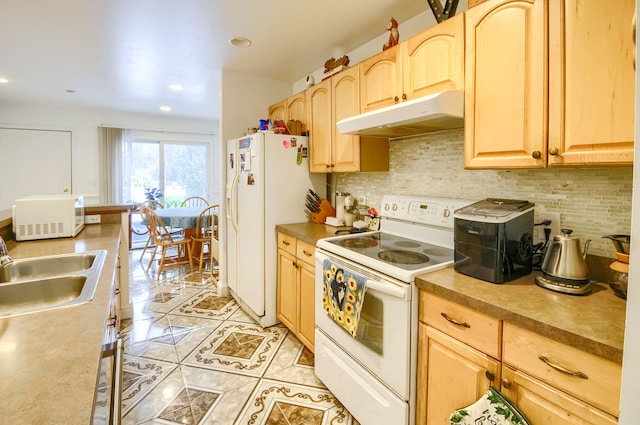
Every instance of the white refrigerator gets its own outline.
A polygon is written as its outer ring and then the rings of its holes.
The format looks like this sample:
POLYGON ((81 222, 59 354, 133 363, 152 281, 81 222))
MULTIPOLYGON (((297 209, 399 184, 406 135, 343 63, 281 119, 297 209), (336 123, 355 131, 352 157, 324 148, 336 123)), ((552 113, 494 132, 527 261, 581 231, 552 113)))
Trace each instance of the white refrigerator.
POLYGON ((326 195, 326 174, 309 174, 308 153, 308 137, 259 132, 245 137, 229 140, 227 147, 226 223, 227 233, 227 275, 230 292, 243 309, 264 328, 279 323, 276 314, 277 240, 275 225, 280 224, 306 222, 305 201, 307 192, 310 188, 322 197, 326 195))

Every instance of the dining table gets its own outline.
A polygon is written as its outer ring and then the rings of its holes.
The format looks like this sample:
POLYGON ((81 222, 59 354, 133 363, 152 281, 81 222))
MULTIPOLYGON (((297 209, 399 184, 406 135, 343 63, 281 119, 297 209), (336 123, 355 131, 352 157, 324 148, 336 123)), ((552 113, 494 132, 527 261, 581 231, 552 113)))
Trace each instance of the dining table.
MULTIPOLYGON (((161 208, 154 210, 156 214, 163 222, 169 231, 176 228, 182 228, 184 232, 184 238, 191 241, 191 237, 196 235, 196 228, 198 216, 207 207, 199 206, 196 207, 187 207, 161 208)), ((192 256, 199 256, 200 245, 196 244, 192 248, 198 252, 192 252, 192 256)))

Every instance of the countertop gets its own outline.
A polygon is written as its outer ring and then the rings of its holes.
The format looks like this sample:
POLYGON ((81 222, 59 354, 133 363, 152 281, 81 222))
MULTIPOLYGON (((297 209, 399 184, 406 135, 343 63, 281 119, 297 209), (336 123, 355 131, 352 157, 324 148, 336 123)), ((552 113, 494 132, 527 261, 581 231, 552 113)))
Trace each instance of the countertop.
POLYGON ((276 230, 287 234, 310 244, 315 245, 317 240, 334 236, 337 230, 347 229, 351 229, 351 227, 336 227, 328 225, 305 222, 304 223, 282 224, 276 225, 276 230))
POLYGON ((494 317, 527 329, 546 337, 621 364, 623 351, 626 307, 626 301, 614 295, 606 283, 593 283, 593 291, 586 295, 569 295, 556 292, 537 286, 534 281, 537 272, 513 281, 501 284, 495 284, 461 274, 450 268, 422 275, 416 279, 416 286, 440 296, 494 317))
POLYGON ((24 242, 18 242, 9 253, 13 259, 96 250, 108 250, 93 300, 82 305, 4 319, 0 319, 0 416, 10 421, 12 425, 29 424, 62 424, 67 425, 91 423, 94 394, 101 357, 101 348, 111 295, 111 287, 116 270, 115 265, 118 249, 120 225, 116 224, 86 225, 77 237, 24 242))
MULTIPOLYGON (((591 294, 579 296, 559 293, 536 286, 534 280, 537 272, 511 282, 496 284, 473 278, 456 272, 452 266, 445 269, 419 276, 416 280, 417 287, 489 315, 516 325, 562 343, 567 344, 615 362, 621 364, 623 351, 626 308, 626 301, 614 295, 608 285, 594 282, 591 294)), ((276 230, 315 245, 318 239, 333 236, 338 228, 322 224, 306 223, 276 225, 276 230)))

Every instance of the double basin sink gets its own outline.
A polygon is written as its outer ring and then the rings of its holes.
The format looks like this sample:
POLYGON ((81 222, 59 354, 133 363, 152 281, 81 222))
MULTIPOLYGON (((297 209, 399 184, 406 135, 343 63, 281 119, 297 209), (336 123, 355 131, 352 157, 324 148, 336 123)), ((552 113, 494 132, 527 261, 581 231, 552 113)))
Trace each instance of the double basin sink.
POLYGON ((85 252, 18 259, 0 266, 0 319, 8 317, 38 312, 83 304, 93 299, 107 252, 103 250, 85 252))

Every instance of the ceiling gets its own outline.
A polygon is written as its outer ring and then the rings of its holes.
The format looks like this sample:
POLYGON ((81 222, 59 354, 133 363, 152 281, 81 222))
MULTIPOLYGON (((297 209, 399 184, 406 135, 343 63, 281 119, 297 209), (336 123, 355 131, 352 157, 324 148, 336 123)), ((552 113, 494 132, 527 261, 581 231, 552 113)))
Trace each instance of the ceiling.
POLYGON ((426 0, 325 0, 313 2, 306 0, 281 0, 270 2, 254 0, 18 0, 0 0, 0 76, 10 81, 0 85, 0 102, 18 102, 99 107, 136 112, 159 114, 161 105, 171 106, 171 116, 216 119, 219 90, 219 70, 226 69, 291 83, 323 67, 325 60, 349 52, 384 33, 391 16, 401 23, 429 9, 426 0), (234 37, 247 37, 253 41, 250 48, 234 48, 228 41, 234 37), (182 84, 182 91, 170 90, 169 84, 182 84))

